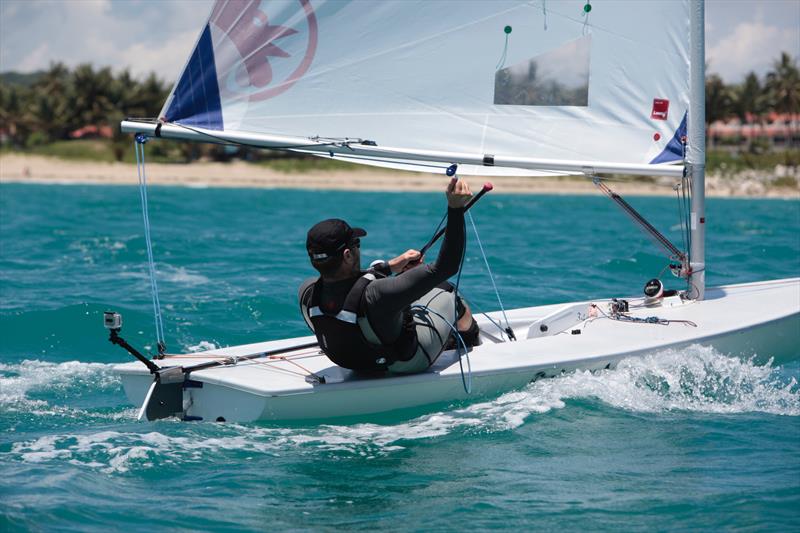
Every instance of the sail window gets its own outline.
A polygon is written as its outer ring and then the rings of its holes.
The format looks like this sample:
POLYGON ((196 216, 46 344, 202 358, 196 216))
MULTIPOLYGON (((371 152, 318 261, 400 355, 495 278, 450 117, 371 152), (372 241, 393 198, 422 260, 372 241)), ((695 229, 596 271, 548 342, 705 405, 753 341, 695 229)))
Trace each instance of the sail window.
POLYGON ((588 106, 590 45, 591 34, 567 43, 555 49, 497 71, 495 75, 494 105, 561 106, 588 106))

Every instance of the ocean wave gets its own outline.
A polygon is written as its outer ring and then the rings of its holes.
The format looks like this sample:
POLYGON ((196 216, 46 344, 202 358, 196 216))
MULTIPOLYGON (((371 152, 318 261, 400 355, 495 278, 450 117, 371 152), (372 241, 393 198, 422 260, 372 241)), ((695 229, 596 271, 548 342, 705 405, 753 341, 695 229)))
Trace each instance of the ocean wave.
POLYGON ((56 406, 51 406, 49 402, 32 396, 52 394, 62 397, 85 392, 118 389, 122 381, 111 371, 114 365, 73 361, 58 363, 36 360, 25 360, 17 364, 0 363, 0 407, 8 412, 22 410, 36 414, 63 414, 68 408, 56 406))
POLYGON ((218 349, 220 346, 216 343, 212 341, 201 340, 199 343, 192 345, 185 345, 185 352, 190 353, 203 352, 218 349))
MULTIPOLYGON (((230 424, 184 424, 177 421, 161 421, 154 425, 142 425, 141 431, 104 431, 88 434, 49 435, 30 441, 15 443, 8 455, 24 462, 64 461, 112 473, 126 472, 131 469, 144 469, 165 463, 223 459, 230 455, 300 453, 342 453, 368 457, 382 456, 404 449, 409 441, 427 440, 466 433, 487 433, 512 430, 522 425, 533 416, 566 407, 570 400, 599 401, 613 408, 642 413, 664 413, 671 412, 735 414, 757 412, 788 416, 800 416, 800 388, 795 378, 787 378, 776 368, 728 357, 710 348, 696 346, 682 350, 670 350, 650 356, 623 360, 617 368, 595 372, 577 372, 553 379, 538 381, 519 391, 509 392, 495 399, 437 412, 394 424, 362 423, 351 425, 322 425, 311 427, 283 428, 230 424)), ((81 380, 86 373, 108 365, 73 364, 54 365, 62 375, 81 380)), ((47 365, 25 363, 22 368, 31 368, 29 385, 18 385, 18 391, 33 386, 49 386, 50 379, 40 377, 47 365)), ((135 409, 115 413, 119 422, 134 421, 135 409)))
POLYGON ((638 412, 653 413, 676 411, 729 414, 760 412, 777 415, 800 416, 800 390, 796 378, 785 379, 779 370, 769 364, 757 365, 753 359, 745 360, 726 356, 709 347, 694 346, 681 350, 667 350, 656 354, 623 360, 615 369, 598 372, 576 372, 555 380, 538 382, 529 388, 531 392, 553 391, 565 399, 594 398, 614 407, 638 412))
MULTIPOLYGON (((175 266, 157 261, 155 265, 157 281, 162 282, 173 283, 189 287, 192 287, 209 284, 210 279, 204 275, 195 272, 183 266, 175 266)), ((149 274, 143 269, 140 271, 129 271, 120 273, 118 277, 141 280, 149 280, 149 274)))

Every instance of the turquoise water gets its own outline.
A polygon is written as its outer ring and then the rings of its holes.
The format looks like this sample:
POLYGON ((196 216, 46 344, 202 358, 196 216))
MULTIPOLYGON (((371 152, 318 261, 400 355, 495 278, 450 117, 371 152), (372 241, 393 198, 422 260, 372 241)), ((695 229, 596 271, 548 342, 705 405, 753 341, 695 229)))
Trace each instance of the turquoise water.
MULTIPOLYGON (((700 528, 793 530, 800 521, 800 362, 776 369, 730 358, 700 346, 625 362, 614 370, 566 375, 485 401, 430 408, 349 425, 247 425, 176 422, 138 423, 111 368, 129 356, 108 343, 101 312, 113 308, 125 316, 124 336, 136 346, 152 346, 154 329, 136 187, 1 185, 0 195, 0 530, 106 531, 123 529, 220 530, 386 529, 391 530, 537 529, 652 530, 700 528)), ((150 191, 151 221, 168 345, 172 352, 306 334, 296 303, 296 286, 310 274, 303 247, 306 227, 320 219, 338 215, 370 230, 361 247, 365 262, 424 244, 444 210, 441 194, 169 188, 157 186, 150 191)), ((656 248, 605 197, 513 196, 493 192, 475 208, 475 217, 506 308, 598 297, 633 295, 666 264, 656 248)), ((800 276, 800 203, 794 200, 708 200, 708 281, 710 285, 800 276)), ((497 309, 473 238, 467 256, 461 285, 475 308, 497 309)), ((631 202, 679 244, 676 201, 670 198, 631 198, 631 202)))

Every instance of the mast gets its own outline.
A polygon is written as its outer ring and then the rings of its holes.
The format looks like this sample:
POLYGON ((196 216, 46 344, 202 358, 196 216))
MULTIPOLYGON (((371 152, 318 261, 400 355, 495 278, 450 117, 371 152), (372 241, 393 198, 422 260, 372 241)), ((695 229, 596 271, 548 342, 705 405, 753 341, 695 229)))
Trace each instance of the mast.
POLYGON ((691 0, 690 12, 690 102, 688 120, 688 130, 687 171, 691 173, 691 205, 690 228, 691 234, 690 267, 692 271, 689 277, 689 296, 695 299, 703 301, 705 289, 705 120, 705 53, 704 30, 704 0, 691 0))

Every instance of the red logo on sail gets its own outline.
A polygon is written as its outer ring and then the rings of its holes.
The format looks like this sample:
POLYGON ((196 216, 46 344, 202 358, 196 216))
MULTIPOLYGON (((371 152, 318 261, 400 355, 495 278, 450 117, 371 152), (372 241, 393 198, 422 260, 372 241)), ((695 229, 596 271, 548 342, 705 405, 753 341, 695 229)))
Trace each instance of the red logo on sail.
POLYGON ((653 105, 651 113, 651 119, 660 120, 667 120, 669 105, 669 99, 659 99, 657 98, 653 100, 653 105))
POLYGON ((312 62, 318 41, 318 31, 316 17, 309 0, 298 0, 304 14, 307 37, 305 51, 297 66, 287 74, 279 75, 280 70, 286 71, 286 64, 291 65, 292 55, 285 50, 287 40, 302 37, 298 23, 297 28, 273 23, 268 13, 262 10, 262 0, 217 0, 212 13, 210 21, 223 32, 242 60, 222 73, 221 88, 224 92, 247 96, 250 101, 259 101, 274 97, 284 92, 306 73, 312 62), (277 63, 284 60, 289 62, 282 64, 277 63))

